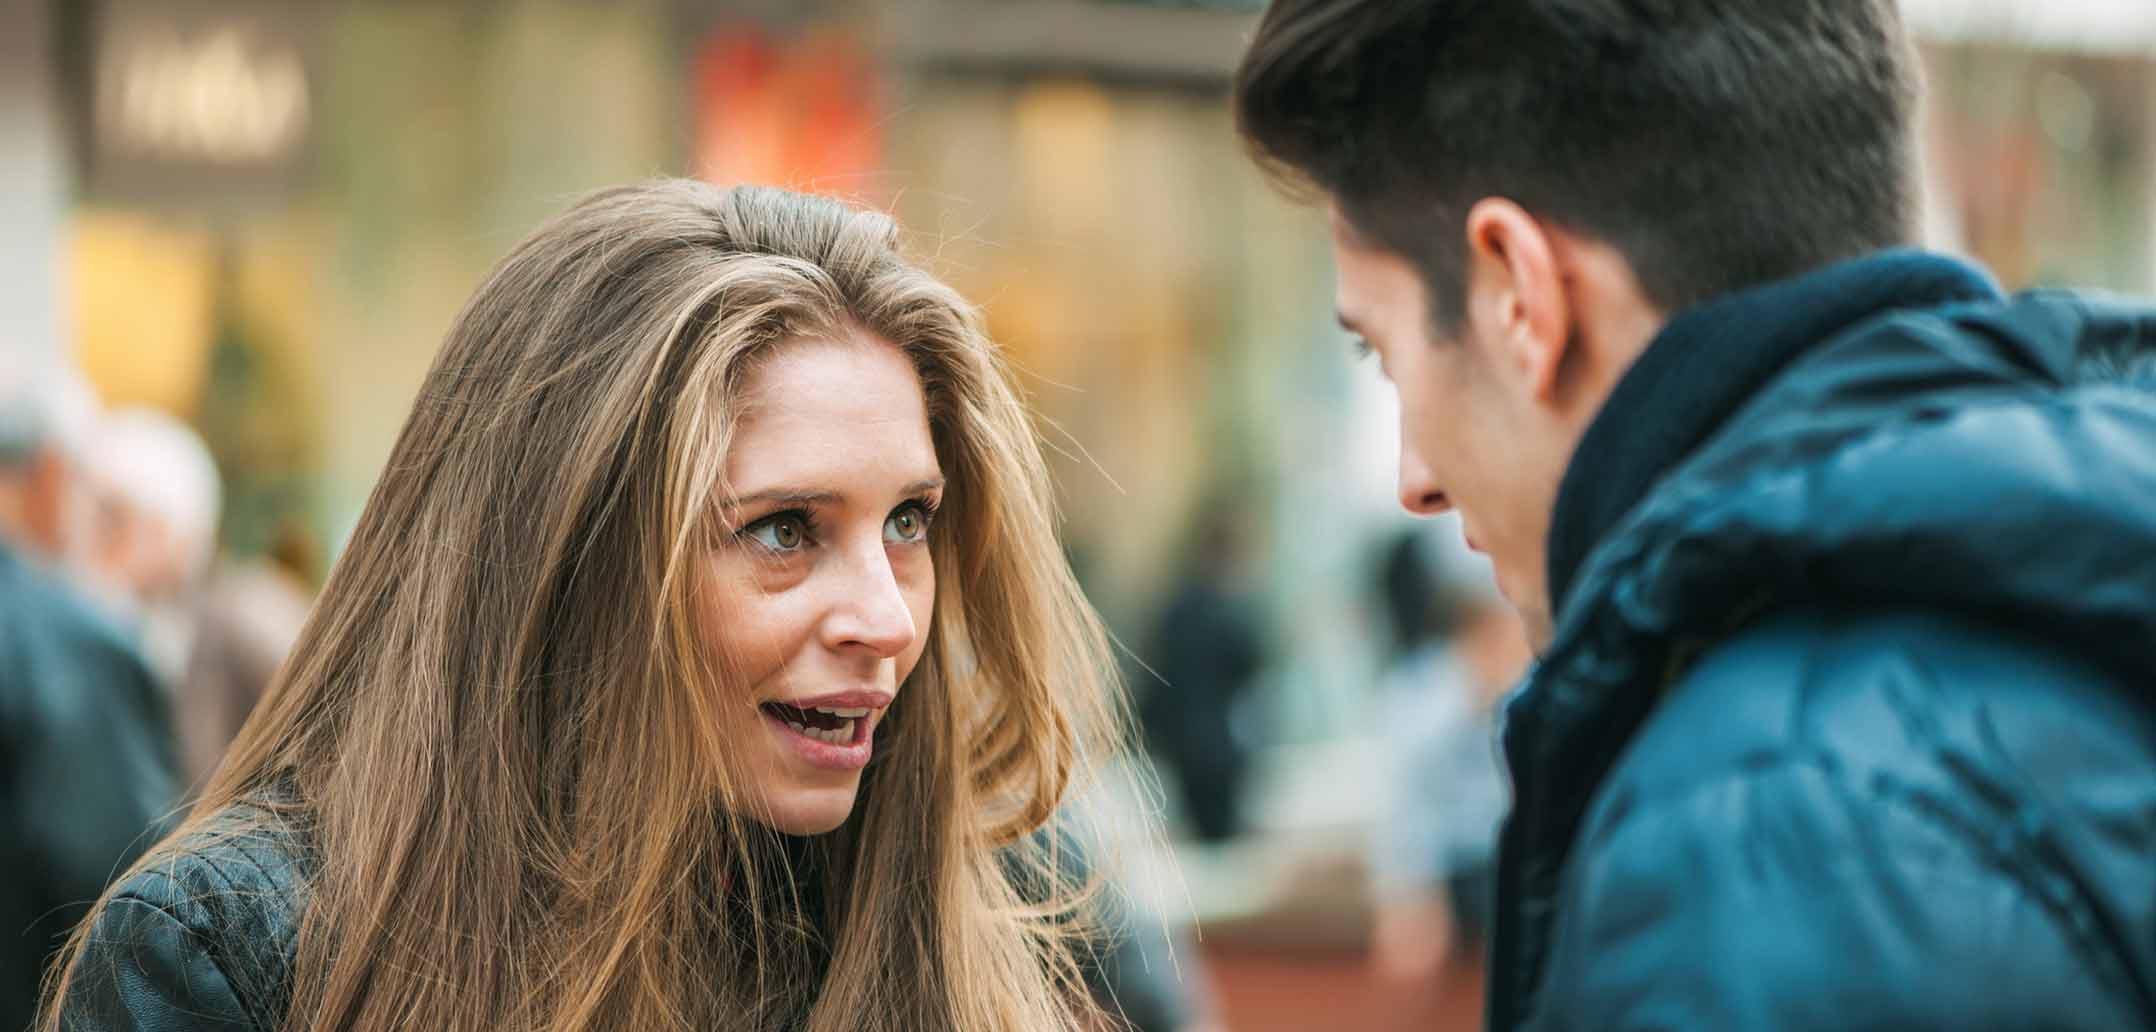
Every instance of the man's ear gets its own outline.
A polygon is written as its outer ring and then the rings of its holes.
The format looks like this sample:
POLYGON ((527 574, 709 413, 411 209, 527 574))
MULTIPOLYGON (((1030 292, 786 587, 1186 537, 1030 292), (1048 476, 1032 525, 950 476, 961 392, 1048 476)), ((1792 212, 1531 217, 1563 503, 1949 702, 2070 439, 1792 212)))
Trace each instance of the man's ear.
POLYGON ((1555 240, 1542 223, 1513 201, 1493 196, 1474 203, 1466 218, 1467 280, 1466 314, 1472 334, 1490 345, 1507 369, 1521 377, 1534 400, 1550 404, 1556 400, 1560 373, 1568 357, 1574 317, 1555 240))

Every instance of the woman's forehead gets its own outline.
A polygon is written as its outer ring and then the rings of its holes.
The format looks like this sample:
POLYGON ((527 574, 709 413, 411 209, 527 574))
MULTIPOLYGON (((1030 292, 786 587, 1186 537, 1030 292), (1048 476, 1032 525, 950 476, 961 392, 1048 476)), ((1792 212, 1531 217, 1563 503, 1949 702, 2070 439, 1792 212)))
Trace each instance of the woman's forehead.
POLYGON ((788 345, 764 362, 744 387, 745 404, 733 434, 725 475, 737 498, 768 489, 839 488, 853 484, 906 484, 941 479, 922 387, 908 359, 893 346, 869 337, 843 341, 802 341, 788 345))

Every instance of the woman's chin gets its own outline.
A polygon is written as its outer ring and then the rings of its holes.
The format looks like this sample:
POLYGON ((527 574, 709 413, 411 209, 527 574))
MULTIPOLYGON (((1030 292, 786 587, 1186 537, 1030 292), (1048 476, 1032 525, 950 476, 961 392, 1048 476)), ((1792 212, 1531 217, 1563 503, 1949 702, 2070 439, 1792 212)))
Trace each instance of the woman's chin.
POLYGON ((843 824, 852 813, 858 786, 787 792, 767 800, 766 812, 760 815, 768 826, 781 833, 796 836, 811 836, 829 833, 843 824))

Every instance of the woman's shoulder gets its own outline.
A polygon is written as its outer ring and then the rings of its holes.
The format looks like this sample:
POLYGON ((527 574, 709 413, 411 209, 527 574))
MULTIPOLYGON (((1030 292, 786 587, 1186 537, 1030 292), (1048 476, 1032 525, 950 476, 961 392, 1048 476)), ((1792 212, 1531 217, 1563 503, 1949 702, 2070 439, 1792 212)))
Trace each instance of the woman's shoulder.
POLYGON ((67 1029, 157 1027, 156 1015, 188 1015, 197 1027, 270 1029, 278 1026, 290 983, 291 965, 311 870, 311 844, 305 821, 283 806, 244 801, 224 808, 153 851, 143 865, 117 885, 99 912, 70 980, 64 1009, 67 1029))
POLYGON ((295 935, 312 869, 312 843, 308 820, 288 805, 249 799, 224 807, 153 851, 149 859, 118 887, 113 898, 133 898, 172 910, 204 928, 259 937, 295 935))

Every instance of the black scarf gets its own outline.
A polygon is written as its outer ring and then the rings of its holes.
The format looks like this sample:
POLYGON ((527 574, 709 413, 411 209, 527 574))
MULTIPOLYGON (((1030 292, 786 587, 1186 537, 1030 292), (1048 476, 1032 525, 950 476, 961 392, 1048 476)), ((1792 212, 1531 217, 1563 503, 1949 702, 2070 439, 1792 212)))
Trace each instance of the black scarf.
POLYGON ((1982 271, 1956 258, 1898 249, 1840 263, 1804 275, 1717 299, 1681 313, 1669 322, 1620 381, 1583 436, 1561 482, 1548 540, 1547 582, 1553 615, 1562 613, 1570 585, 1595 546, 1646 496, 1655 483, 1705 442, 1741 405, 1802 354, 1862 321, 1890 311, 1999 297, 1999 290, 1982 271))

